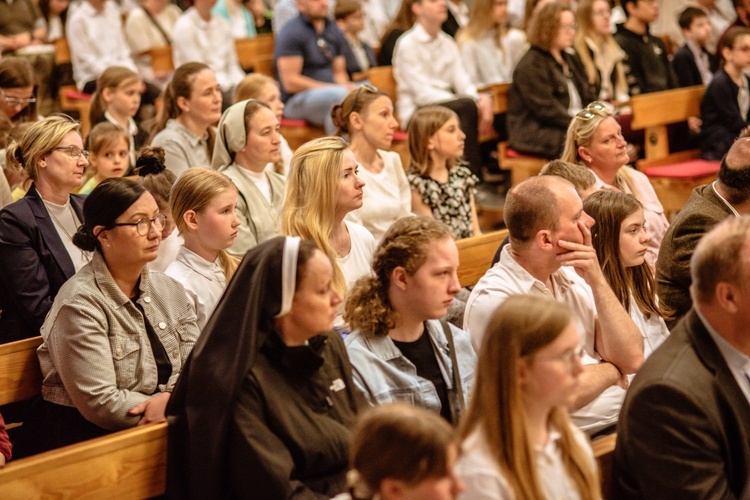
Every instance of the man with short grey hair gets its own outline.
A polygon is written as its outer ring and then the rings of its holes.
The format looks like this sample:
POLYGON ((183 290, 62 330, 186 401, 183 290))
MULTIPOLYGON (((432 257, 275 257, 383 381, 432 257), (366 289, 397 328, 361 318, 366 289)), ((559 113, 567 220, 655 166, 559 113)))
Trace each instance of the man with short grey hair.
POLYGON ((668 339, 649 357, 632 382, 621 411, 615 455, 615 490, 620 498, 630 499, 693 498, 750 498, 750 345, 750 216, 726 220, 707 233, 697 246, 691 261, 692 284, 690 288, 694 307, 677 325, 668 339))

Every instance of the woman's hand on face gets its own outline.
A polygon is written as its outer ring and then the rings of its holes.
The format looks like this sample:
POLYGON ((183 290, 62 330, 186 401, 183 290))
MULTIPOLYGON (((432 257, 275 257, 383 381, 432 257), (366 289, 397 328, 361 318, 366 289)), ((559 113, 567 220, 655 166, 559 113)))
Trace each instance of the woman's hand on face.
POLYGON ((166 420, 165 415, 165 410, 170 397, 172 393, 166 392, 162 392, 128 410, 128 415, 142 415, 142 416, 137 425, 143 425, 154 422, 162 422, 166 420))

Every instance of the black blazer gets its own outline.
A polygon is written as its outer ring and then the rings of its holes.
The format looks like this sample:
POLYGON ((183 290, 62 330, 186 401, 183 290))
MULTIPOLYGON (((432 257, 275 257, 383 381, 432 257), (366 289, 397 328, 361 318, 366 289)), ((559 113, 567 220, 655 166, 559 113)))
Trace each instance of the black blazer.
MULTIPOLYGON (((0 304, 2 308, 0 319, 0 344, 37 336, 46 316, 59 289, 75 272, 73 263, 38 192, 32 184, 24 198, 4 208, 0 213, 0 304)), ((79 219, 83 220, 83 196, 71 194, 71 204, 79 219)))
MULTIPOLYGON (((684 87, 698 85, 702 85, 703 81, 694 58, 693 54, 687 45, 683 45, 675 53, 672 59, 671 64, 678 81, 679 87, 684 87)), ((709 68, 712 73, 718 72, 718 62, 716 57, 709 52, 703 49, 708 56, 709 68)))
POLYGON ((706 498, 719 499, 750 498, 750 405, 725 362, 721 353, 697 314, 693 309, 677 326, 661 347, 654 352, 641 368, 628 390, 620 415, 615 453, 614 478, 616 497, 625 499, 706 498))

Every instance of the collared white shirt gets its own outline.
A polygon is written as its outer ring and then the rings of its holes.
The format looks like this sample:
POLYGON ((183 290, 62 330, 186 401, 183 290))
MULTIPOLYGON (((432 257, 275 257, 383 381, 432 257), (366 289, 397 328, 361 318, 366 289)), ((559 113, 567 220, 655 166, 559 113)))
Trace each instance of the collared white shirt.
POLYGON ((703 324, 721 353, 727 365, 747 400, 750 404, 750 357, 733 347, 725 338, 721 336, 705 318, 698 308, 694 308, 700 319, 703 324))
POLYGON ((463 97, 468 97, 478 100, 479 96, 476 88, 464 67, 458 47, 452 38, 440 30, 434 39, 418 22, 399 38, 394 49, 393 64, 393 72, 397 85, 397 112, 402 124, 406 125, 418 108, 463 97))
POLYGON ((173 32, 173 56, 174 66, 178 67, 188 62, 202 62, 208 65, 214 72, 221 89, 226 92, 234 87, 244 78, 245 74, 238 62, 230 26, 226 20, 213 14, 208 22, 202 19, 195 8, 191 7, 176 21, 173 32))
POLYGON ((77 88, 81 91, 87 82, 95 80, 110 66, 124 66, 136 72, 138 71, 127 44, 124 35, 120 10, 114 0, 106 0, 101 11, 95 10, 88 1, 83 1, 71 14, 67 21, 66 30, 71 55, 74 77, 77 88))
POLYGON ((511 82, 514 69, 529 47, 526 35, 523 31, 511 27, 499 41, 502 47, 498 46, 497 33, 492 29, 480 38, 465 40, 460 47, 464 65, 472 81, 479 87, 483 87, 495 84, 511 82))
POLYGON ((210 262, 183 246, 179 250, 175 261, 170 264, 165 273, 183 285, 188 298, 196 310, 198 328, 202 330, 213 312, 227 285, 226 278, 220 265, 216 261, 210 262))

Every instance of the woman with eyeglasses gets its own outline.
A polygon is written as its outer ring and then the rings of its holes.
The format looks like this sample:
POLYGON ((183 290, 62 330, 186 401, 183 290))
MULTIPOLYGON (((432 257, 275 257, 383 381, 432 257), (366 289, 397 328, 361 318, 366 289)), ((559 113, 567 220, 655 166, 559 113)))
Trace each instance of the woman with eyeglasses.
POLYGON ((348 137, 350 148, 361 168, 358 174, 367 185, 367 190, 363 191, 362 207, 347 214, 346 219, 362 225, 379 241, 391 225, 400 218, 411 215, 412 208, 411 191, 399 154, 390 150, 394 133, 398 128, 398 123, 394 115, 393 103, 387 94, 368 85, 362 85, 352 92, 339 104, 333 106, 331 112, 334 124, 337 128, 335 135, 348 137))
MULTIPOLYGON (((37 80, 33 68, 28 60, 18 57, 8 57, 0 60, 0 112, 6 116, 12 126, 22 122, 38 120, 38 113, 36 104, 37 80)), ((0 148, 6 145, 0 143, 0 148)))
POLYGON ((515 69, 508 97, 507 127, 509 146, 520 153, 554 160, 562 153, 566 129, 572 116, 597 97, 595 86, 589 84, 578 56, 567 51, 572 45, 576 29, 575 16, 570 8, 556 2, 545 4, 532 18, 527 33, 531 47, 521 59, 515 69))
POLYGON ((16 448, 17 456, 26 456, 146 423, 163 421, 171 391, 199 335, 195 311, 182 286, 164 274, 149 271, 148 264, 156 258, 166 220, 152 195, 136 181, 113 177, 102 182, 88 196, 84 204, 84 224, 79 227, 73 238, 78 247, 93 254, 92 260, 61 288, 41 329, 43 342, 38 351, 43 377, 42 399, 37 402, 26 419, 16 448))
POLYGON ((466 485, 465 498, 502 499, 522 498, 533 499, 545 498, 593 500, 601 498, 596 462, 586 436, 569 421, 568 410, 578 394, 579 376, 583 369, 581 362, 581 338, 571 313, 564 305, 551 299, 527 295, 511 297, 498 308, 491 319, 480 350, 474 393, 460 432, 463 444, 456 471, 466 485))
POLYGON ((570 123, 561 160, 584 165, 596 176, 595 189, 600 189, 621 191, 633 195, 643 206, 646 223, 646 230, 650 238, 646 258, 649 265, 654 268, 660 244, 669 226, 663 207, 646 175, 633 168, 628 167, 629 158, 626 141, 622 135, 621 127, 606 104, 596 100, 577 114, 570 123))
POLYGON ((70 194, 81 186, 83 173, 88 165, 88 152, 84 151, 78 122, 65 115, 52 115, 44 120, 34 123, 20 139, 11 143, 6 152, 6 161, 9 169, 26 172, 32 182, 24 198, 7 206, 0 213, 0 307, 3 311, 0 317, 0 344, 39 335, 39 330, 60 286, 88 262, 90 255, 73 245, 73 236, 83 220, 83 197, 70 194))

